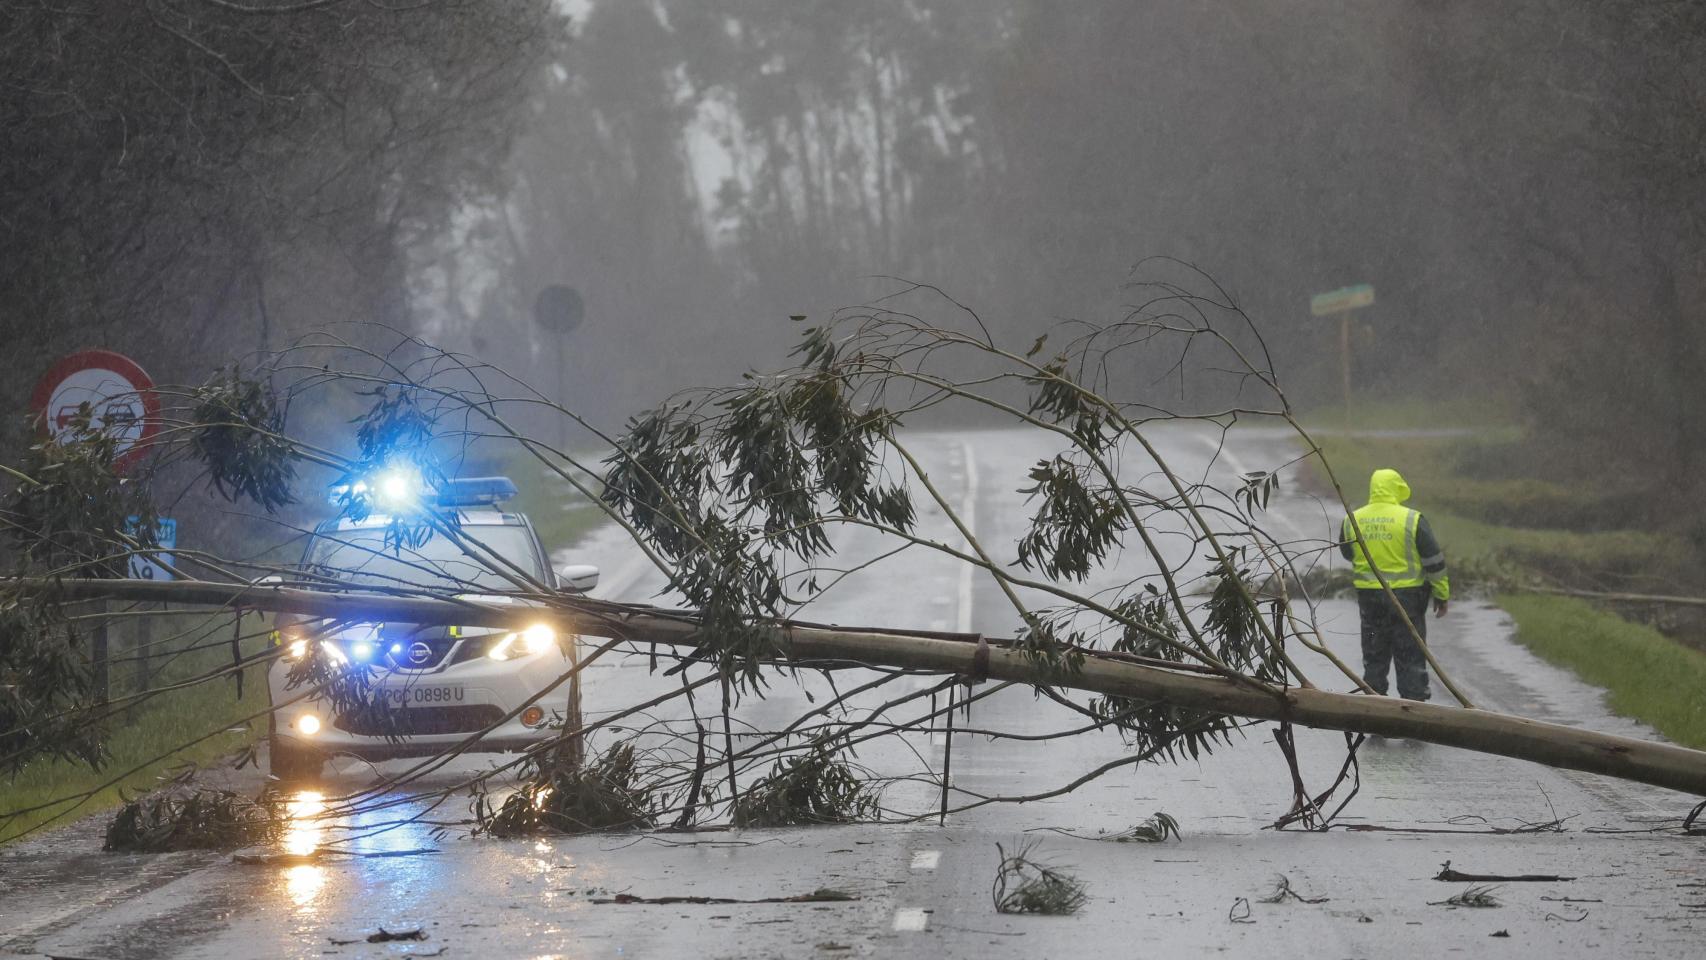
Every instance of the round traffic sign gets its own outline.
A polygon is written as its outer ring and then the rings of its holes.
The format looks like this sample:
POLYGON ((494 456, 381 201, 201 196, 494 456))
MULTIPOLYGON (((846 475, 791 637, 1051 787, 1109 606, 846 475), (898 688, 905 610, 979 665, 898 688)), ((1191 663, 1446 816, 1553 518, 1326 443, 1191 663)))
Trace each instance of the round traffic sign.
POLYGON ((536 299, 534 309, 535 321, 545 329, 553 332, 565 334, 572 332, 583 321, 585 309, 582 297, 574 287, 558 284, 553 284, 542 289, 536 299))
POLYGON ((135 463, 159 428, 159 401, 152 381, 139 365, 123 355, 99 349, 73 353, 54 363, 36 384, 31 403, 32 409, 40 418, 45 433, 56 440, 68 434, 82 404, 90 406, 90 427, 116 439, 115 466, 121 469, 135 463))

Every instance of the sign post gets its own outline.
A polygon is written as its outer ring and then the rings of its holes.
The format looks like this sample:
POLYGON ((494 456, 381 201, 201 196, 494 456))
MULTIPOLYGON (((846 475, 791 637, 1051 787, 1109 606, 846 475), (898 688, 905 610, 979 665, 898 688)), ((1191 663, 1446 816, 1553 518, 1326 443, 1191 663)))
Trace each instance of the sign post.
MULTIPOLYGON (((583 321, 585 313, 584 300, 575 288, 560 284, 553 284, 542 289, 535 302, 534 309, 535 320, 556 343, 558 404, 567 405, 566 365, 565 344, 567 338, 583 321)), ((566 450, 569 438, 570 420, 566 417, 559 418, 562 426, 559 432, 560 445, 566 450)))
POLYGON ((1340 320, 1341 375, 1343 399, 1348 423, 1351 412, 1351 314, 1353 310, 1371 305, 1375 302, 1374 289, 1371 285, 1361 284, 1315 295, 1311 300, 1311 313, 1317 317, 1337 315, 1340 320))
MULTIPOLYGON (((85 350, 64 357, 51 366, 36 383, 31 399, 31 408, 46 435, 56 441, 70 439, 85 408, 88 415, 87 429, 115 440, 113 468, 122 472, 141 459, 159 429, 159 399, 146 372, 132 359, 107 350, 85 350)), ((89 637, 94 693, 102 704, 109 699, 109 636, 105 618, 89 637)), ((140 577, 137 556, 130 560, 131 577, 140 577)), ((171 545, 175 545, 175 521, 164 521, 161 533, 169 522, 171 545)), ((158 566, 143 558, 141 563, 158 566)))

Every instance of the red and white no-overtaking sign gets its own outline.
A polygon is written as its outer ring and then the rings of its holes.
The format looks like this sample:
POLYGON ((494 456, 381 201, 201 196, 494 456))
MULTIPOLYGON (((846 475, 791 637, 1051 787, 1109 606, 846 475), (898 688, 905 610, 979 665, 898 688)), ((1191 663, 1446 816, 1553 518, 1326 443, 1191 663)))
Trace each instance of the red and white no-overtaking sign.
POLYGON ((138 460, 159 429, 159 402, 153 382, 138 364, 124 356, 107 350, 86 350, 59 359, 39 380, 32 396, 31 409, 42 418, 43 429, 55 440, 69 432, 81 405, 87 403, 91 413, 91 427, 117 440, 115 467, 124 468, 138 460))

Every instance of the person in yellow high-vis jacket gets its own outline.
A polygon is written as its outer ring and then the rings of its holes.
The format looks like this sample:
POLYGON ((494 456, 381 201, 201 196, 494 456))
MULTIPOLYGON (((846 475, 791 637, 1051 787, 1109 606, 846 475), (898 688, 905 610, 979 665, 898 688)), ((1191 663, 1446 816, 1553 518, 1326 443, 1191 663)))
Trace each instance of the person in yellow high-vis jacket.
POLYGON ((1436 616, 1446 616, 1450 594, 1444 554, 1424 515, 1404 505, 1412 491, 1396 469, 1375 469, 1370 480, 1369 503, 1354 511, 1355 529, 1348 516, 1342 525, 1341 552, 1352 564, 1359 609, 1365 682, 1382 696, 1388 692, 1388 671, 1395 663, 1399 696, 1414 700, 1430 699, 1427 663, 1420 646, 1380 585, 1382 576, 1418 633, 1426 640, 1426 614, 1430 599, 1436 616), (1359 529, 1363 544, 1356 542, 1359 529))

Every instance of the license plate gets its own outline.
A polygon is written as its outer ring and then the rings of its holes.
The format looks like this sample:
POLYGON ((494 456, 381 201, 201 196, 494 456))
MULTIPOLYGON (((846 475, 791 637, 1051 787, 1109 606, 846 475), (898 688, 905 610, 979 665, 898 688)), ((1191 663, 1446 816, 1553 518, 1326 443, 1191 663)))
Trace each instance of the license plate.
POLYGON ((388 688, 383 691, 387 703, 395 707, 459 703, 465 700, 465 691, 463 687, 454 685, 428 685, 400 688, 388 688))

